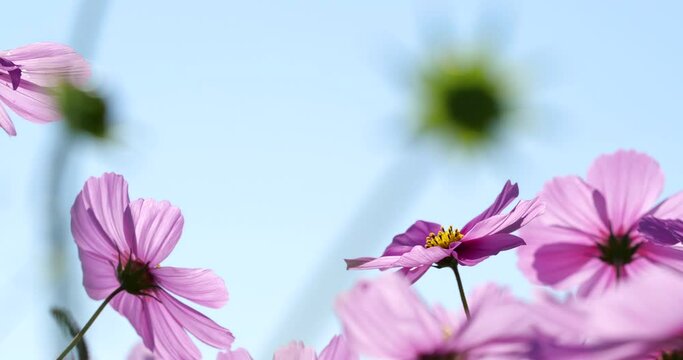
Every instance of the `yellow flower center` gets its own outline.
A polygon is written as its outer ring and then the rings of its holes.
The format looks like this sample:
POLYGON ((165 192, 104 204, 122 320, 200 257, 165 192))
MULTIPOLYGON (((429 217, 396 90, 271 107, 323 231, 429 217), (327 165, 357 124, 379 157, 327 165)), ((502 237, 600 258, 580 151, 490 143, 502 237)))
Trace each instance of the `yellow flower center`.
POLYGON ((453 228, 453 226, 449 226, 446 230, 443 226, 437 234, 431 233, 427 236, 425 244, 426 248, 437 246, 441 247, 445 249, 449 248, 450 244, 461 240, 464 236, 457 228, 453 228))

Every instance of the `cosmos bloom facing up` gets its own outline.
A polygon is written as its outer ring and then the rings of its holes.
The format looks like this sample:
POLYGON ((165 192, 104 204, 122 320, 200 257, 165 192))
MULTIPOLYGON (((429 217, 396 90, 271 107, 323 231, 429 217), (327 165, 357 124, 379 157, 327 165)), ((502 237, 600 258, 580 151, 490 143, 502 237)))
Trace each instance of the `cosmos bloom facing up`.
POLYGON ((350 349, 346 340, 343 336, 337 335, 331 339, 330 343, 324 348, 320 355, 317 355, 314 349, 307 347, 301 342, 292 342, 286 346, 279 349, 274 355, 273 359, 276 360, 357 360, 358 356, 350 349))
POLYGON ((350 291, 338 297, 335 308, 351 348, 364 355, 376 358, 413 360, 418 359, 527 359, 531 348, 532 326, 525 305, 517 301, 505 291, 492 285, 486 286, 472 296, 471 320, 467 320, 462 316, 456 317, 439 307, 430 308, 425 305, 411 288, 407 278, 389 272, 372 281, 362 280, 350 291))
POLYGON ((199 304, 214 308, 221 308, 229 300, 224 281, 209 270, 160 266, 161 262, 169 255, 180 238, 184 221, 179 209, 164 201, 159 202, 152 199, 140 199, 129 202, 127 183, 122 176, 108 173, 100 177, 88 179, 76 199, 71 211, 71 229, 77 245, 83 271, 83 284, 90 298, 101 300, 113 296, 110 305, 127 318, 143 340, 145 346, 163 359, 199 359, 201 355, 187 333, 207 344, 220 349, 228 349, 234 339, 231 333, 208 318, 176 299, 170 292, 199 304))
MULTIPOLYGON (((60 116, 50 93, 50 88, 55 86, 61 81, 67 81, 77 84, 83 84, 90 76, 90 68, 87 62, 71 48, 60 44, 52 43, 36 43, 6 51, 0 51, 0 100, 18 115, 27 120, 38 123, 44 123, 58 120, 60 116)), ((15 127, 5 109, 0 105, 0 127, 12 136, 16 135, 15 127)))
POLYGON ((454 260, 459 264, 469 266, 475 265, 488 257, 524 244, 524 239, 511 234, 542 213, 544 207, 538 200, 520 201, 509 214, 500 214, 519 194, 518 186, 508 181, 492 205, 466 224, 461 230, 451 227, 446 228, 438 224, 425 221, 417 221, 404 233, 397 235, 379 258, 346 259, 348 269, 378 269, 401 268, 401 272, 413 282, 417 281, 432 265, 447 266, 454 260))
POLYGON ((661 238, 656 243, 636 229, 643 216, 652 216, 658 219, 674 219, 683 218, 683 192, 655 205, 663 187, 664 176, 657 162, 647 155, 631 151, 618 151, 612 154, 600 156, 592 165, 585 180, 575 176, 557 177, 546 184, 539 196, 546 205, 546 213, 520 232, 528 245, 519 249, 519 264, 524 273, 534 282, 551 286, 558 289, 570 289, 578 286, 578 296, 586 296, 603 291, 622 279, 633 276, 650 267, 665 266, 683 271, 683 251, 671 246, 673 240, 661 238))

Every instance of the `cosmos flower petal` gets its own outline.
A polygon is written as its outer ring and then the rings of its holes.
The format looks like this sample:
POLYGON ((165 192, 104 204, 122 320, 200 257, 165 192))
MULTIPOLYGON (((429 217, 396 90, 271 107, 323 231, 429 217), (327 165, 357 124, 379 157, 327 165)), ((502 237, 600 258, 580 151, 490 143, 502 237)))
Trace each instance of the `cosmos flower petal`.
POLYGON ((646 242, 641 244, 638 250, 639 255, 650 262, 664 267, 676 270, 683 273, 683 248, 660 245, 646 242))
POLYGON ((584 297, 596 295, 600 295, 616 284, 617 280, 617 273, 613 266, 603 266, 603 271, 597 271, 593 273, 593 275, 581 284, 577 291, 577 296, 584 297))
POLYGON ((423 246, 415 246, 412 250, 399 257, 394 264, 394 266, 399 266, 409 268, 432 265, 447 257, 452 253, 452 249, 445 249, 438 246, 427 248, 423 246))
POLYGON ((127 357, 127 360, 156 360, 158 359, 151 350, 149 350, 143 343, 139 343, 132 348, 127 357))
POLYGON ((669 197, 662 201, 653 209, 649 213, 650 215, 660 219, 683 219, 683 190, 669 197))
POLYGON ((206 269, 196 269, 169 267, 162 267, 151 270, 158 284, 165 289, 194 302, 201 305, 213 308, 219 308, 226 304, 228 300, 228 292, 223 279, 217 276, 213 271, 206 269))
POLYGON ((509 179, 504 185, 504 186, 500 193, 489 207, 480 214, 468 222, 460 231, 465 234, 474 227, 473 226, 479 222, 492 216, 497 215, 511 203, 519 194, 519 189, 517 184, 512 184, 509 179))
MULTIPOLYGON (((176 320, 175 313, 166 307, 169 306, 163 301, 151 301, 147 303, 147 307, 150 319, 150 323, 154 325, 154 352, 163 359, 170 360, 197 360, 201 359, 201 354, 196 346, 181 325, 179 320, 176 320)), ((164 293, 162 289, 158 294, 164 293)))
POLYGON ((347 269, 359 270, 370 269, 388 269, 396 266, 394 265, 401 256, 383 256, 378 258, 366 257, 351 259, 344 259, 347 265, 347 269))
POLYGON ((143 298, 123 292, 115 297, 110 303, 113 308, 129 320, 129 321, 138 334, 143 340, 144 347, 147 349, 154 349, 155 345, 152 324, 150 318, 149 301, 157 301, 151 298, 143 298))
POLYGON ((133 242, 133 228, 128 207, 129 203, 128 192, 128 185, 122 176, 111 173, 106 173, 99 178, 92 177, 87 180, 82 190, 77 197, 71 211, 72 218, 71 225, 73 234, 79 248, 110 258, 118 260, 119 255, 125 255, 130 252, 130 246, 133 242))
POLYGON ((177 321, 180 325, 198 339, 203 342, 216 348, 225 349, 229 348, 234 341, 234 337, 230 331, 222 327, 207 317, 197 311, 182 303, 163 290, 159 290, 156 294, 161 303, 166 307, 168 311, 177 321))
POLYGON ((515 231, 524 226, 544 212, 544 204, 537 198, 526 201, 520 201, 518 205, 508 214, 502 214, 493 216, 479 222, 462 238, 461 243, 500 233, 510 233, 515 231))
POLYGON ((5 110, 4 107, 0 106, 0 128, 2 128, 8 135, 12 136, 16 136, 16 130, 14 125, 9 115, 5 110))
POLYGON ((179 240, 183 231, 184 220, 180 210, 167 201, 157 201, 153 199, 139 199, 130 204, 131 213, 135 224, 135 232, 137 240, 135 251, 136 255, 142 260, 149 263, 153 266, 160 264, 171 252, 179 240))
POLYGON ((315 351, 312 347, 307 347, 300 341, 292 341, 292 342, 276 351, 273 357, 273 360, 316 360, 317 356, 315 351))
POLYGON ((505 233, 497 233, 461 243, 454 255, 460 264, 471 266, 475 265, 489 257, 498 254, 500 251, 509 250, 525 244, 524 240, 517 236, 505 233))
POLYGON ((234 350, 229 350, 222 352, 217 355, 216 360, 252 360, 251 356, 245 348, 239 348, 234 350))
POLYGON ((32 83, 22 80, 20 85, 15 91, 12 87, 8 76, 0 74, 0 97, 5 105, 6 105, 19 116, 27 120, 37 123, 45 123, 55 121, 61 118, 53 99, 49 94, 48 89, 32 83))
POLYGON ((358 359, 358 355, 353 352, 344 336, 340 335, 335 335, 331 340, 327 346, 323 349, 318 358, 320 360, 354 360, 358 359))
POLYGON ((396 235, 389 246, 384 251, 383 256, 388 256, 401 255, 411 250, 415 245, 425 245, 426 238, 432 233, 437 234, 441 228, 439 224, 421 220, 418 220, 403 233, 396 235))
POLYGON ((639 222, 638 231, 650 241, 663 245, 674 245, 683 242, 683 221, 674 219, 665 220, 649 216, 644 218, 639 222))
POLYGON ((431 265, 424 265, 419 267, 411 268, 400 268, 397 272, 406 278, 410 283, 414 283, 422 277, 431 267, 431 265))
POLYGON ((90 67, 86 60, 71 48, 62 44, 46 42, 40 42, 27 45, 8 51, 0 52, 0 56, 15 63, 21 67, 22 73, 22 80, 26 80, 31 82, 40 86, 54 86, 59 80, 67 80, 77 84, 83 84, 90 76, 90 67))
POLYGON ((531 270, 524 273, 532 273, 534 278, 538 283, 547 284, 562 289, 566 289, 574 286, 584 281, 590 274, 583 270, 602 264, 597 259, 600 255, 599 251, 595 246, 572 243, 557 242, 530 249, 535 249, 535 253, 530 255, 521 253, 528 250, 526 247, 520 249, 520 264, 523 259, 531 261, 527 264, 531 266, 531 270))
POLYGON ((612 154, 602 155, 595 160, 588 172, 587 181, 604 195, 607 206, 607 211, 612 227, 613 233, 622 234, 631 229, 641 217, 651 209, 662 192, 664 184, 664 175, 656 161, 647 155, 633 151, 625 151, 621 150, 612 154))
POLYGON ((117 289, 120 285, 113 270, 116 266, 111 259, 102 257, 94 253, 78 249, 79 257, 83 271, 83 285, 87 293, 92 299, 101 300, 105 298, 117 289))
POLYGON ((361 280, 349 292, 341 294, 336 301, 335 308, 344 329, 344 335, 352 348, 365 355, 382 358, 408 359, 415 358, 420 354, 427 353, 435 349, 443 339, 443 323, 427 308, 410 288, 410 284, 404 277, 388 272, 375 280, 361 280))

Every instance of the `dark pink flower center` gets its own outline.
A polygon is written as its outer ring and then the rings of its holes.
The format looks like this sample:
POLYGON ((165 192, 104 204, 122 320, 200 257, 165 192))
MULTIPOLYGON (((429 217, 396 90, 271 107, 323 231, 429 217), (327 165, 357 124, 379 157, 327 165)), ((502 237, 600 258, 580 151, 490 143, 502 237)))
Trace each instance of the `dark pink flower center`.
POLYGON ((436 353, 438 354, 433 354, 423 355, 419 356, 419 360, 458 360, 462 358, 456 353, 436 353))
POLYGON ((119 264, 117 267, 117 277, 123 289, 129 293, 137 295, 142 295, 146 294, 145 291, 157 287, 154 278, 149 269, 149 264, 134 260, 128 260, 125 265, 119 264))
POLYGON ((683 360, 683 350, 673 350, 675 351, 666 352, 662 352, 660 355, 659 359, 662 360, 683 360))
POLYGON ((610 236, 605 243, 597 245, 601 253, 600 259, 604 262, 613 266, 614 266, 617 272, 617 277, 620 277, 623 266, 633 261, 635 254, 641 244, 634 244, 629 235, 618 236, 610 233, 610 236))
POLYGON ((0 69, 6 71, 10 78, 12 85, 14 91, 18 88, 21 81, 22 70, 16 64, 11 61, 4 58, 0 57, 0 69))

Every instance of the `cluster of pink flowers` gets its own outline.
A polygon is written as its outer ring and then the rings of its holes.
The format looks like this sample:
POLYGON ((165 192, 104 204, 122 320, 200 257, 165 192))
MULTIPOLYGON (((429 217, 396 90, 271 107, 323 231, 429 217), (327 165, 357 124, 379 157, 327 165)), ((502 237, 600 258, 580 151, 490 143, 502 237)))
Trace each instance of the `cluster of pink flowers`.
MULTIPOLYGON (((683 300, 683 192, 658 202, 665 178, 657 162, 643 153, 622 150, 596 158, 585 179, 577 176, 556 177, 547 182, 536 198, 520 201, 508 212, 503 212, 519 195, 518 185, 508 181, 490 206, 460 228, 419 220, 393 239, 380 256, 345 260, 349 269, 397 269, 369 280, 363 280, 338 296, 334 308, 342 326, 339 332, 320 353, 300 342, 293 342, 275 352, 273 359, 350 360, 362 356, 385 359, 443 360, 484 359, 683 359, 683 314, 675 310, 683 300), (534 301, 522 301, 500 286, 487 284, 466 297, 458 268, 474 266, 504 250, 518 249, 519 267, 532 283, 553 288, 555 293, 541 291, 534 301), (449 268, 455 273, 464 312, 427 305, 411 286, 433 268, 449 268)), ((228 291, 222 279, 210 270, 161 265, 180 239, 184 223, 180 210, 168 202, 149 199, 129 200, 127 181, 120 175, 109 173, 87 180, 71 208, 71 228, 82 267, 84 289, 93 300, 103 300, 102 305, 58 359, 64 358, 81 339, 103 307, 110 305, 128 320, 143 342, 130 352, 129 359, 199 359, 202 355, 190 336, 219 350, 216 359, 252 359, 246 349, 233 349, 234 335, 223 327, 178 299, 218 309, 228 302, 228 291)), ((31 121, 46 122, 58 118, 48 89, 61 79, 83 83, 90 73, 86 62, 66 46, 42 43, 0 53, 0 99, 15 112, 31 121)), ((11 135, 16 134, 11 120, 0 106, 0 126, 11 135)))

